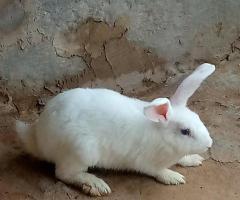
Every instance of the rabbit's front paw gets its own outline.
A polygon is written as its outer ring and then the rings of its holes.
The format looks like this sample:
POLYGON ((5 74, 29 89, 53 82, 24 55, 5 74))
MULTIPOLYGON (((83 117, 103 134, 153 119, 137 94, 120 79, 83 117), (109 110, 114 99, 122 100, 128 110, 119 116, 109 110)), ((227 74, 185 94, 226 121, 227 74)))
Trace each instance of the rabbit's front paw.
POLYGON ((165 169, 161 170, 158 174, 156 178, 158 181, 168 185, 173 185, 184 184, 185 182, 185 177, 179 173, 168 169, 165 169))
POLYGON ((197 166, 202 165, 202 160, 203 162, 204 158, 197 154, 192 154, 194 155, 187 155, 180 159, 177 164, 182 166, 185 167, 193 167, 197 166))

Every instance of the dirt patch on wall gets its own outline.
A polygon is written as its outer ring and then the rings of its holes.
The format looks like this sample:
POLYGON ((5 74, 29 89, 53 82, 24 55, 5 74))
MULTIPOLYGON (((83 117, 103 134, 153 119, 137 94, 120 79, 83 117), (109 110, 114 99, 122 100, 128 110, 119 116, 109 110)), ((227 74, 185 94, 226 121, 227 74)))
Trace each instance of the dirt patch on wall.
MULTIPOLYGON (((0 122, 2 128, 6 131, 5 126, 13 121, 12 117, 16 117, 20 115, 28 115, 30 112, 35 114, 40 112, 49 98, 67 89, 79 87, 106 87, 127 94, 136 94, 145 91, 165 82, 168 76, 165 59, 160 58, 149 50, 145 49, 130 41, 126 38, 127 26, 127 18, 121 17, 111 26, 105 22, 92 19, 88 19, 83 23, 81 23, 74 27, 69 27, 68 30, 56 33, 53 39, 53 46, 57 56, 66 59, 72 59, 75 57, 80 57, 84 60, 86 67, 79 72, 72 75, 63 75, 56 79, 48 80, 43 82, 43 86, 37 84, 34 88, 26 84, 24 79, 20 81, 21 89, 8 86, 8 81, 0 80, 2 83, 2 90, 6 92, 8 98, 11 99, 11 103, 1 103, 4 108, 1 113, 6 112, 10 118, 8 119, 9 123, 4 122, 0 122), (11 111, 7 112, 6 109, 11 111)), ((7 96, 1 92, 0 95, 3 99, 7 96)))
MULTIPOLYGON (((83 58, 88 67, 84 73, 88 72, 88 76, 85 75, 85 81, 75 80, 76 82, 79 81, 79 83, 75 83, 71 86, 63 82, 63 87, 67 87, 78 86, 85 82, 90 81, 94 82, 93 85, 98 86, 97 80, 113 79, 113 81, 108 87, 118 88, 119 89, 130 90, 130 88, 121 88, 121 82, 119 77, 136 72, 144 75, 144 77, 149 70, 154 75, 154 68, 160 68, 162 75, 158 82, 160 82, 166 78, 163 67, 166 61, 162 58, 160 58, 152 53, 148 50, 138 46, 134 42, 128 41, 125 34, 127 30, 126 18, 120 18, 113 26, 101 21, 96 21, 92 19, 87 20, 86 22, 74 28, 70 28, 68 31, 61 33, 57 33, 54 38, 53 43, 58 56, 69 58, 75 56, 79 56, 83 58)), ((144 85, 139 83, 144 79, 143 78, 136 84, 139 88, 144 85)), ((131 75, 129 80, 132 82, 131 75)), ((133 90, 137 88, 131 88, 133 90)))

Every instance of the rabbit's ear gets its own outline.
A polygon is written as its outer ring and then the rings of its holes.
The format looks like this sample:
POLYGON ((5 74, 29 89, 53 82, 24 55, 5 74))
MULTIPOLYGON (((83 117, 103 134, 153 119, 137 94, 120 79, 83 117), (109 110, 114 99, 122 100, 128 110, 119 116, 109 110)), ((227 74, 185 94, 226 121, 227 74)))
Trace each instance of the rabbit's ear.
POLYGON ((175 93, 170 99, 171 103, 174 105, 186 105, 188 100, 199 87, 204 80, 215 71, 215 66, 207 63, 204 63, 195 69, 195 71, 185 79, 184 80, 177 89, 175 93))
POLYGON ((171 104, 169 100, 166 98, 160 98, 156 99, 149 104, 149 106, 145 107, 144 110, 144 115, 150 120, 156 122, 168 122, 170 114, 171 114, 172 110, 171 104))

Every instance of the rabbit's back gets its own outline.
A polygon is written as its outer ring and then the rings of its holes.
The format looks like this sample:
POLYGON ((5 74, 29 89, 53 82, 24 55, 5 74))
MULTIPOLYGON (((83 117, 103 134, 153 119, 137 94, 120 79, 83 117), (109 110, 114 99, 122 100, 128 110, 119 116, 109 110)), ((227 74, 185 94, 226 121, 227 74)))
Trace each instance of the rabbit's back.
POLYGON ((124 144, 131 143, 131 141, 137 142, 136 139, 130 138, 136 136, 135 134, 137 126, 132 125, 139 120, 145 120, 144 116, 142 112, 143 108, 147 103, 145 102, 130 98, 113 91, 105 89, 82 89, 78 88, 63 93, 50 100, 36 125, 36 136, 39 149, 45 159, 56 162, 62 159, 63 155, 69 155, 74 151, 76 158, 78 153, 82 155, 91 155, 94 161, 103 154, 106 158, 111 155, 112 150, 116 152, 120 149, 122 155, 127 154, 130 149, 121 147, 124 144))

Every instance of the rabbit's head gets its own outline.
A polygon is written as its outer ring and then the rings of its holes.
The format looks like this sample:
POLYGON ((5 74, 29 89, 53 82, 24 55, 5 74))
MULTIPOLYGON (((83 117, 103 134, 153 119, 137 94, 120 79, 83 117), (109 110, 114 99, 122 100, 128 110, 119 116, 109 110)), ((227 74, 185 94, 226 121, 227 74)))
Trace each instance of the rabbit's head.
POLYGON ((164 140, 172 146, 177 148, 186 154, 199 153, 205 152, 212 144, 212 140, 207 129, 197 114, 189 109, 187 106, 187 101, 198 88, 202 82, 206 78, 215 71, 215 66, 210 64, 205 63, 201 65, 190 75, 183 81, 177 89, 174 95, 169 100, 166 98, 159 98, 152 101, 148 106, 144 108, 144 113, 147 118, 155 123, 156 127, 159 128, 160 133, 164 140))

